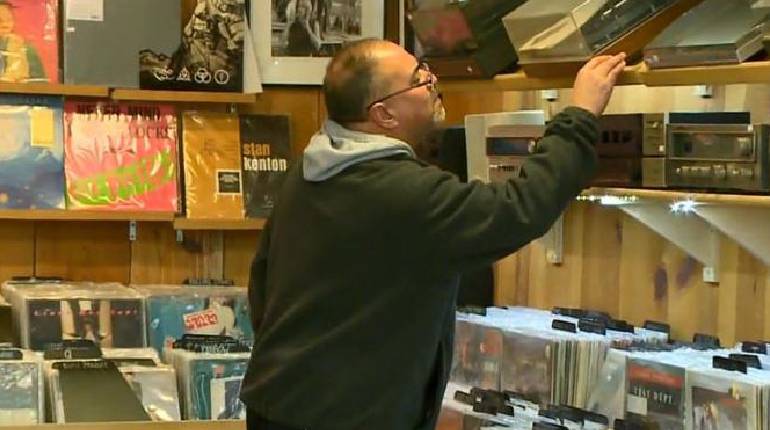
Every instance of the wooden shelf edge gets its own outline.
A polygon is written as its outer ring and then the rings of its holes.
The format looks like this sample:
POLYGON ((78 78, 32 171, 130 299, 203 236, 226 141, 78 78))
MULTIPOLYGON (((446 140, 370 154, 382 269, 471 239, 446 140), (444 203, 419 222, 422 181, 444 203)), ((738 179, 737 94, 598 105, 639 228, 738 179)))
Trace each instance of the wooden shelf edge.
POLYGON ((11 220, 85 221, 131 221, 154 222, 172 222, 176 213, 172 212, 119 211, 70 210, 13 210, 10 209, 6 210, 0 210, 0 219, 11 220))
POLYGON ((66 96, 101 97, 109 97, 109 88, 100 86, 80 85, 53 84, 37 83, 17 84, 5 83, 0 83, 0 93, 25 94, 55 95, 66 96))
POLYGON ((160 430, 245 430, 246 426, 245 421, 224 420, 222 421, 189 421, 167 422, 116 422, 94 423, 43 424, 31 426, 8 426, 3 428, 9 430, 30 430, 51 429, 74 430, 143 430, 147 429, 160 430))
POLYGON ((256 94, 232 93, 206 92, 176 91, 161 91, 145 90, 123 89, 113 89, 111 97, 115 100, 140 101, 157 101, 180 102, 213 103, 252 103, 256 102, 256 94))
POLYGON ((622 188, 604 188, 594 187, 586 190, 580 195, 585 196, 603 196, 630 197, 634 196, 641 200, 650 200, 672 202, 687 200, 691 200, 700 203, 722 204, 738 206, 770 207, 770 195, 754 195, 722 194, 704 193, 693 191, 658 190, 648 189, 622 188))
POLYGON ((263 230, 267 219, 200 219, 176 218, 174 221, 174 229, 177 230, 263 230))
MULTIPOLYGON (((756 84, 765 83, 770 84, 770 60, 730 65, 698 66, 668 69, 649 70, 644 63, 628 66, 621 74, 618 81, 618 85, 644 85, 649 87, 670 86, 703 85, 756 84)), ((491 79, 470 80, 452 79, 439 80, 439 88, 444 92, 477 91, 521 91, 566 88, 572 87, 574 80, 574 76, 547 78, 528 77, 522 70, 515 73, 497 75, 491 79)))

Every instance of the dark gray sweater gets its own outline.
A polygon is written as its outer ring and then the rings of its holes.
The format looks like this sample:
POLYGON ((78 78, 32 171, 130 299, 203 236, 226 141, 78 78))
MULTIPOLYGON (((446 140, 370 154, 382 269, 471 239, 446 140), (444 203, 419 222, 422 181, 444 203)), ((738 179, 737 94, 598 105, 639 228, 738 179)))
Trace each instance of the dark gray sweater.
POLYGON ((570 107, 551 121, 535 155, 527 161, 519 178, 501 184, 461 183, 453 176, 403 153, 353 164, 326 180, 314 182, 304 179, 301 164, 288 172, 278 203, 264 232, 251 272, 250 299, 256 339, 250 368, 242 388, 242 398, 250 409, 268 419, 300 429, 327 430, 433 430, 451 365, 458 275, 467 269, 496 261, 545 233, 569 202, 583 189, 596 170, 597 119, 586 111, 570 107))

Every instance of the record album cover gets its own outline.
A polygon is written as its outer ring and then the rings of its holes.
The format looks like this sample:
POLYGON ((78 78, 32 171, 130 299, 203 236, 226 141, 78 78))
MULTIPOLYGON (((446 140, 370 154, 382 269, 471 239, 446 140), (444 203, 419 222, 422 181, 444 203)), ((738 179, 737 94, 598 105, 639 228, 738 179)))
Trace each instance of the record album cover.
POLYGON ((180 44, 181 12, 181 0, 62 0, 64 12, 63 53, 64 82, 68 84, 99 85, 121 88, 138 88, 140 81, 140 67, 139 54, 141 50, 148 49, 164 52, 173 50, 180 44))
POLYGON ((749 420, 746 398, 731 388, 727 388, 723 391, 702 387, 692 387, 692 395, 693 407, 691 411, 694 430, 708 430, 712 429, 729 430, 747 429, 749 420))
POLYGON ((62 121, 63 107, 61 98, 41 96, 18 96, 2 95, 0 99, 0 164, 0 209, 64 209, 64 185, 63 128, 62 121))
POLYGON ((43 422, 44 418, 40 413, 42 409, 41 400, 42 391, 39 365, 33 362, 17 361, 0 361, 0 421, 1 425, 15 425, 19 426, 34 425, 43 422))
POLYGON ((59 32, 58 13, 58 0, 0 0, 0 82, 21 83, 34 82, 59 83, 59 71, 58 36, 59 32))
POLYGON ((188 218, 224 218, 237 219, 245 217, 242 195, 239 124, 238 115, 212 112, 184 112, 183 117, 183 145, 186 213, 188 218))
POLYGON ((65 165, 68 209, 177 211, 177 127, 174 106, 148 104, 66 101, 65 106, 65 165))
POLYGON ((181 90, 241 92, 243 88, 244 45, 246 26, 246 0, 184 0, 185 9, 191 13, 183 18, 182 42, 174 52, 161 52, 150 49, 142 50, 140 54, 140 84, 142 88, 161 90, 181 90))
POLYGON ((179 401, 176 384, 176 377, 173 368, 167 367, 125 367, 119 369, 126 381, 142 403, 147 413, 153 421, 181 421, 179 401))
POLYGON ((243 193, 246 216, 253 218, 267 218, 273 209, 282 181, 291 159, 291 150, 289 130, 289 117, 285 115, 240 115, 241 154, 242 158, 243 186, 243 193))
POLYGON ((627 361, 627 413, 631 415, 638 415, 658 424, 660 430, 680 430, 684 428, 684 402, 685 372, 682 368, 666 364, 632 358, 627 361))
POLYGON ((253 342, 253 331, 249 316, 248 301, 245 289, 226 288, 232 290, 228 292, 199 287, 181 287, 155 295, 151 291, 146 299, 148 315, 148 344, 161 353, 164 348, 187 333, 223 335, 249 343, 253 342))
POLYGON ((237 419, 243 414, 243 408, 238 397, 240 390, 240 381, 244 377, 249 361, 245 359, 194 359, 190 364, 190 403, 187 408, 188 414, 187 419, 200 420, 237 419), (212 410, 219 413, 212 416, 212 410), (226 379, 218 383, 218 379, 226 379))
POLYGON ((26 303, 28 321, 22 321, 22 328, 27 327, 28 333, 22 333, 23 346, 35 350, 44 350, 48 344, 70 339, 82 339, 91 340, 101 347, 135 348, 144 346, 144 312, 142 300, 130 299, 95 300, 75 298, 67 299, 49 299, 27 298, 26 303))
POLYGON ((554 350, 554 342, 550 340, 512 332, 503 332, 503 362, 501 376, 501 389, 519 393, 537 398, 539 406, 546 406, 552 402, 554 378, 553 370, 554 350))

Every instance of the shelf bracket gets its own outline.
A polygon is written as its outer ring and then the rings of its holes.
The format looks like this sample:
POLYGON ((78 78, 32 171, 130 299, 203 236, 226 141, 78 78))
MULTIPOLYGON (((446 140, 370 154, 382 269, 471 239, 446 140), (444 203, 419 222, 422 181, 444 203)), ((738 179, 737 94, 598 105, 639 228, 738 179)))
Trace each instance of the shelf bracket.
POLYGON ((693 257, 704 265, 703 274, 704 281, 714 283, 719 281, 719 233, 708 223, 690 210, 681 211, 661 202, 639 202, 619 205, 619 209, 648 227, 693 257))
POLYGON ((137 240, 137 225, 136 221, 131 220, 133 221, 129 221, 129 241, 133 241, 132 242, 137 240))
POLYGON ((564 240, 563 235, 564 217, 563 213, 540 240, 541 240, 545 248, 546 254, 546 260, 548 264, 559 265, 563 263, 563 248, 564 240))
POLYGON ((722 233, 736 242, 766 265, 770 265, 770 228, 766 225, 770 215, 770 208, 743 206, 727 206, 712 204, 701 204, 694 207, 695 213, 713 226, 722 233))

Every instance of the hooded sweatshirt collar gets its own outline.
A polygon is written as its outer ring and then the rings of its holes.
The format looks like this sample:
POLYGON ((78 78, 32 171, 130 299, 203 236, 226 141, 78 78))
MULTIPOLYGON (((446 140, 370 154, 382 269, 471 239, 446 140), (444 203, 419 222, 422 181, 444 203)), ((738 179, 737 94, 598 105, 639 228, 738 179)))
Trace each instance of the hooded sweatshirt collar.
POLYGON ((389 157, 401 154, 416 157, 413 149, 406 143, 397 139, 381 135, 371 134, 350 130, 331 120, 326 120, 320 131, 313 136, 304 152, 303 163, 303 172, 305 180, 315 182, 323 181, 333 177, 349 167, 365 161, 389 157))

